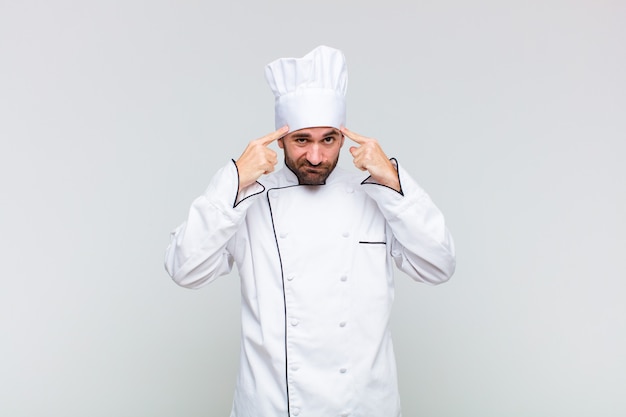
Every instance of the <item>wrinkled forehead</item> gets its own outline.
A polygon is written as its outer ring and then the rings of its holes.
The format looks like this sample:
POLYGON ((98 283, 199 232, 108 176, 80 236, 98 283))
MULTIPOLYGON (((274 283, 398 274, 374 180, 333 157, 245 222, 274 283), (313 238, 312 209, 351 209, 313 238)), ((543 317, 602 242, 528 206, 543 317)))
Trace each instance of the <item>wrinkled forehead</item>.
POLYGON ((320 137, 337 136, 341 136, 341 132, 337 128, 328 126, 323 126, 321 127, 317 127, 303 128, 289 133, 284 137, 302 137, 311 138, 320 137))

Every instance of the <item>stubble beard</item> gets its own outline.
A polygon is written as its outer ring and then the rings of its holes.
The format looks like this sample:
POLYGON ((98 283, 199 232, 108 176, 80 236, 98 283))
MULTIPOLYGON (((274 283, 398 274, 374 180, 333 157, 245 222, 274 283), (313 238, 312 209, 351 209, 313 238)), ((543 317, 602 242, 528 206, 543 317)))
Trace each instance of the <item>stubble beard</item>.
POLYGON ((285 164, 296 176, 300 185, 324 185, 328 177, 335 168, 338 162, 338 157, 333 161, 316 165, 312 165, 304 158, 302 162, 298 163, 290 158, 286 151, 285 154, 285 164))

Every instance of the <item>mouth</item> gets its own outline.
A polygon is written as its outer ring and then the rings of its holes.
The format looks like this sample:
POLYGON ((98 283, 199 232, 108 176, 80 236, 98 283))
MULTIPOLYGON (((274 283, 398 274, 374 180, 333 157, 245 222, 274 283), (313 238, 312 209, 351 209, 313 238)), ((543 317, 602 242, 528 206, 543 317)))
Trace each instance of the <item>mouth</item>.
POLYGON ((307 172, 313 173, 316 174, 325 172, 325 169, 322 167, 306 167, 303 169, 307 172))

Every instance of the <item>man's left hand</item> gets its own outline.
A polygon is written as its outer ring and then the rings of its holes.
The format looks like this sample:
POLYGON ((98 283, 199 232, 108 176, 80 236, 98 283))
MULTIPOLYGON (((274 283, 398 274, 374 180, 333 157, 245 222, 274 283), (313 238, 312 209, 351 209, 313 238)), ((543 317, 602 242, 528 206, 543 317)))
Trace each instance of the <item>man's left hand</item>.
POLYGON ((354 165, 361 170, 367 170, 374 181, 400 192, 400 185, 397 170, 383 151, 376 139, 365 137, 355 133, 344 127, 340 130, 344 135, 358 144, 358 147, 354 146, 348 148, 354 159, 354 165))

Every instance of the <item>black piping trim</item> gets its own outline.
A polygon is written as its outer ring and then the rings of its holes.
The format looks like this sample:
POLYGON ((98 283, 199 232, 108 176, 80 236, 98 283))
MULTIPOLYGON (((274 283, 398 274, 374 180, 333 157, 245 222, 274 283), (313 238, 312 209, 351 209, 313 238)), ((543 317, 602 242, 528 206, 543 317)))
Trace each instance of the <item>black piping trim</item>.
POLYGON ((398 165, 397 159, 393 157, 389 160, 395 162, 398 178, 398 179, 400 186, 400 191, 396 190, 391 187, 381 184, 374 182, 368 182, 368 181, 371 177, 371 175, 361 182, 361 185, 369 184, 372 185, 376 185, 388 188, 398 193, 403 196, 404 196, 404 194, 402 188, 402 182, 400 176, 399 163, 398 165))
POLYGON ((286 389, 287 407, 288 415, 290 415, 290 397, 289 392, 288 369, 288 361, 287 338, 288 327, 287 324, 287 309, 286 302, 285 283, 283 265, 278 241, 276 231, 272 209, 269 193, 273 190, 283 189, 300 186, 298 183, 297 185, 293 185, 282 187, 271 188, 267 190, 266 197, 268 201, 268 205, 270 212, 270 216, 277 250, 278 254, 281 273, 281 277, 283 294, 284 318, 285 356, 285 379, 286 389))
MULTIPOLYGON (((239 190, 237 186, 237 191, 235 194, 235 198, 233 204, 233 208, 235 208, 242 202, 249 198, 262 193, 265 191, 265 186, 256 180, 255 182, 260 185, 263 189, 261 190, 257 193, 252 194, 237 202, 238 194, 239 196, 239 190)), ((235 160, 231 159, 234 165, 235 165, 237 176, 237 183, 239 186, 239 171, 235 160)))
POLYGON ((369 244, 376 245, 378 244, 382 245, 386 245, 386 242, 384 241, 359 241, 359 244, 369 244))

